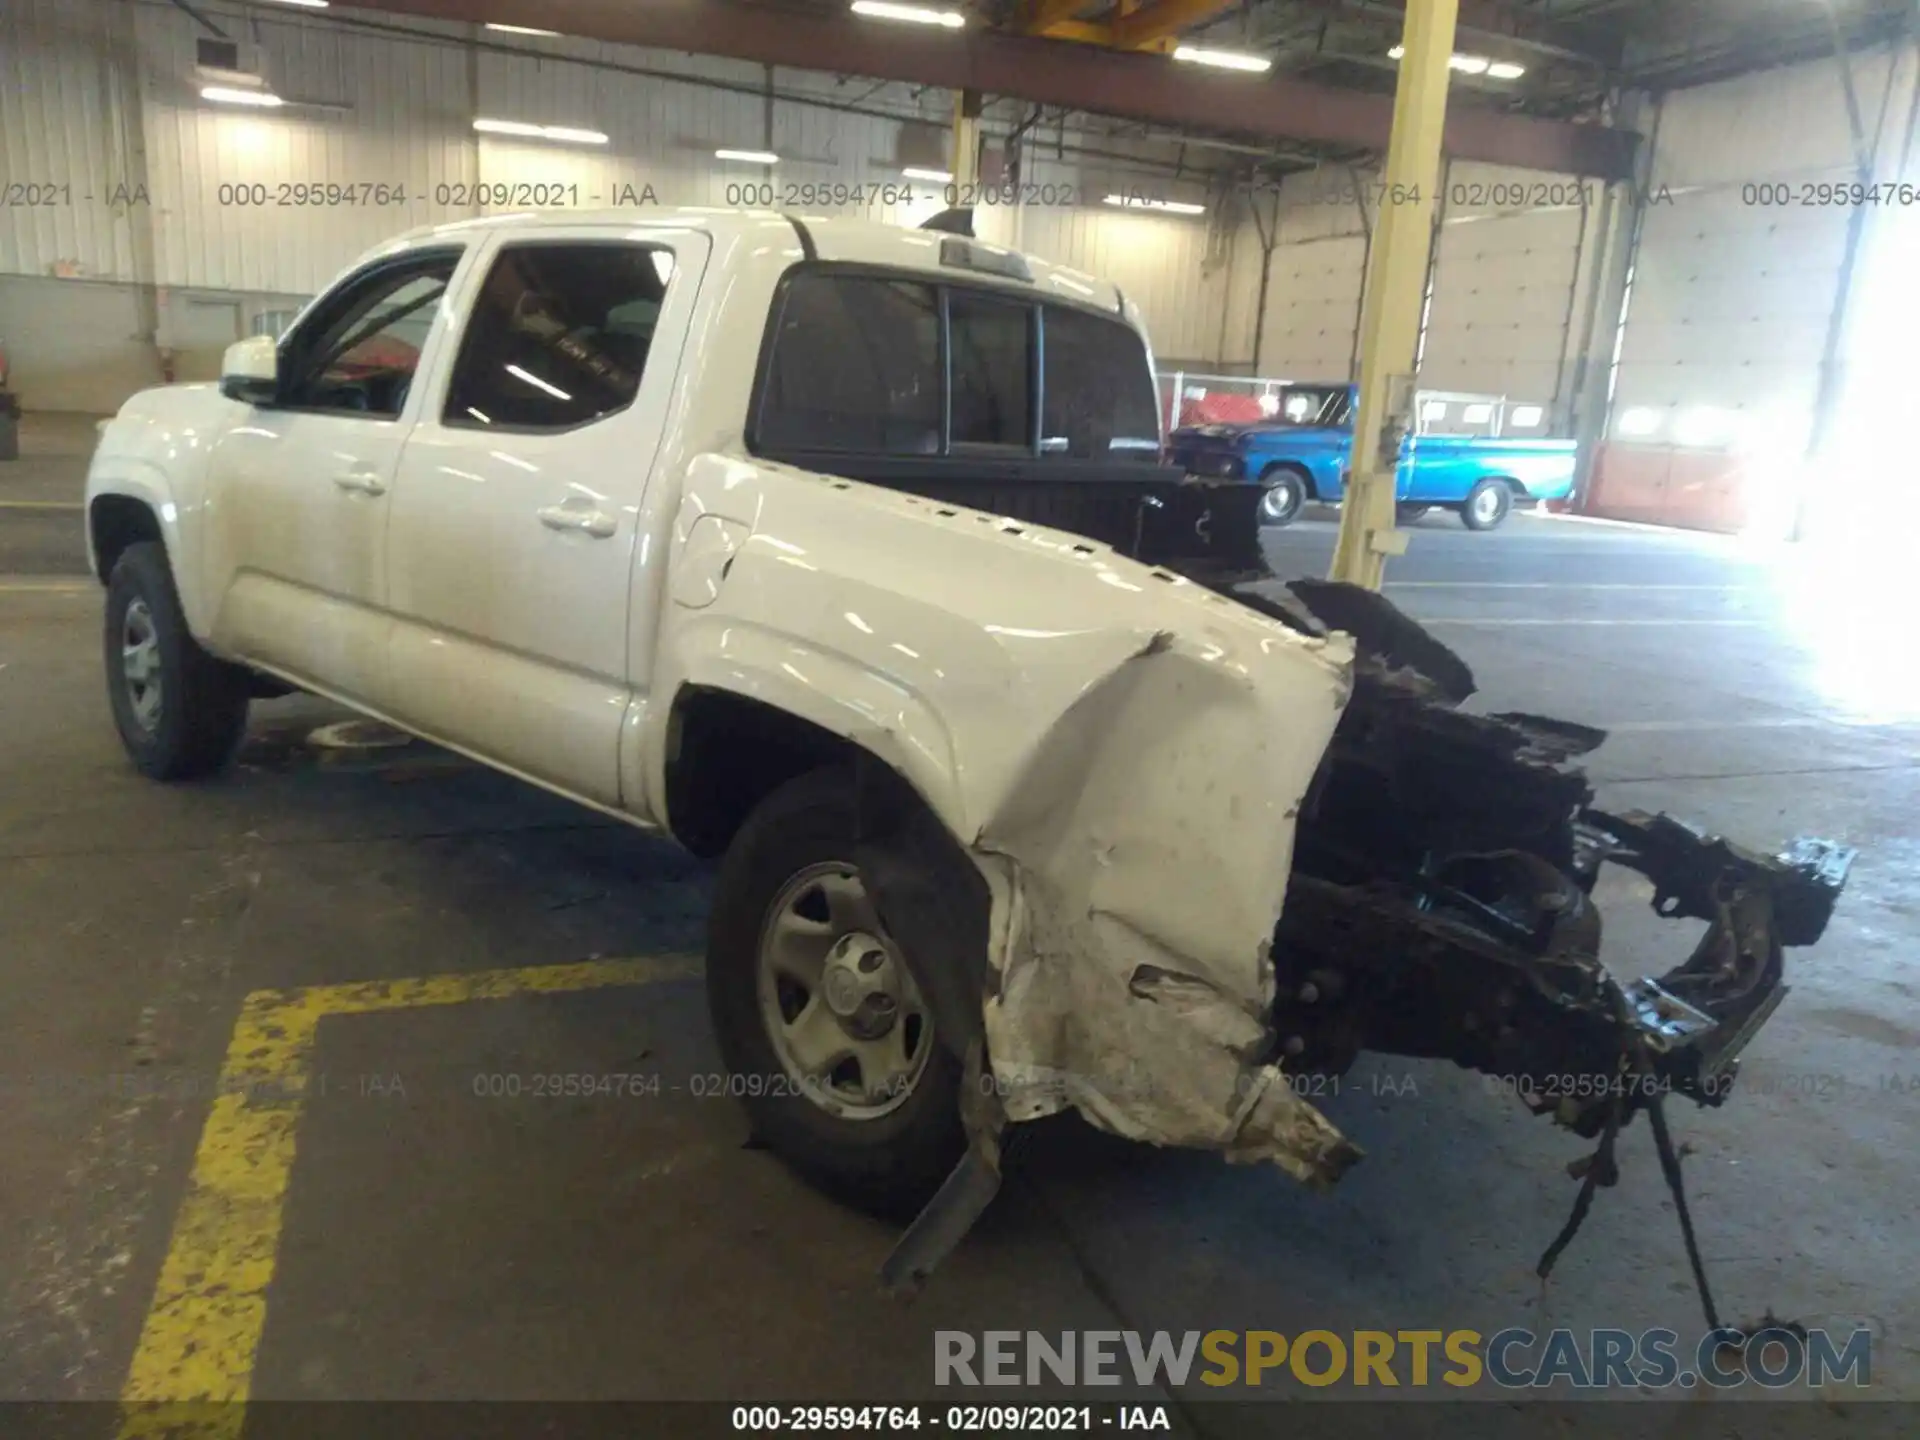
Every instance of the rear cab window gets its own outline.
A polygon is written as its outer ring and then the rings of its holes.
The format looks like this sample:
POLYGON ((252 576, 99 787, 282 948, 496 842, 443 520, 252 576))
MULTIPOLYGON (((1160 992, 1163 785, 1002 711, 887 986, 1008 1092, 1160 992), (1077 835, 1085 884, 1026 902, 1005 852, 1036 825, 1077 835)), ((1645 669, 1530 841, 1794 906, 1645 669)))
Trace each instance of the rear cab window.
POLYGON ((977 469, 980 461, 1007 462, 1036 478, 1061 478, 1082 467, 1158 463, 1160 440, 1157 396, 1143 339, 1118 317, 1018 292, 910 275, 823 265, 798 268, 781 285, 763 352, 761 381, 747 433, 752 453, 884 480, 888 465, 848 465, 849 461, 917 460, 914 474, 977 469))

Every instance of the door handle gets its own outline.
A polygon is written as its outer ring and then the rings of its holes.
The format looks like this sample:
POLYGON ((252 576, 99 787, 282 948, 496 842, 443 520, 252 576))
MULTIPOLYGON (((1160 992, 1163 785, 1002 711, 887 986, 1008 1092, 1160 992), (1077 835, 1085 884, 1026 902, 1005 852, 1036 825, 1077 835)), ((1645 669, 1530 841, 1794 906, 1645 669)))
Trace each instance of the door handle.
POLYGON ((560 504, 541 508, 536 513, 541 523, 551 530, 579 532, 595 538, 609 538, 616 532, 618 524, 616 518, 601 511, 560 504))
POLYGON ((352 470, 336 474, 334 482, 338 488, 349 492, 377 496, 385 493, 387 485, 378 473, 370 470, 352 470))

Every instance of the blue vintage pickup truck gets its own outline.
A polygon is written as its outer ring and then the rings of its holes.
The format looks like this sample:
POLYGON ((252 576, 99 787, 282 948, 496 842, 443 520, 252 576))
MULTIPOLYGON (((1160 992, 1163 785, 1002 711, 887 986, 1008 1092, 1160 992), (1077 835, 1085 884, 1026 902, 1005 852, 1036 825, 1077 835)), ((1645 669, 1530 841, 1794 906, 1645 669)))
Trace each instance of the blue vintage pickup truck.
MULTIPOLYGON (((1402 519, 1412 519, 1432 508, 1453 509, 1470 529, 1484 531, 1498 527, 1515 506, 1567 498, 1574 484, 1576 443, 1570 440, 1519 438, 1500 433, 1506 409, 1503 402, 1475 397, 1428 395, 1415 402, 1421 430, 1404 441, 1398 473, 1397 497, 1402 519), (1433 433, 1429 426, 1477 425, 1494 433, 1433 433)), ((1288 525, 1308 501, 1338 502, 1343 497, 1353 440, 1352 420, 1358 388, 1342 384, 1286 385, 1273 392, 1273 417, 1254 424, 1210 424, 1174 429, 1167 440, 1166 462, 1195 475, 1242 478, 1266 487, 1259 513, 1266 524, 1288 525)), ((1514 414, 1539 421, 1544 412, 1533 406, 1515 407, 1514 414)))

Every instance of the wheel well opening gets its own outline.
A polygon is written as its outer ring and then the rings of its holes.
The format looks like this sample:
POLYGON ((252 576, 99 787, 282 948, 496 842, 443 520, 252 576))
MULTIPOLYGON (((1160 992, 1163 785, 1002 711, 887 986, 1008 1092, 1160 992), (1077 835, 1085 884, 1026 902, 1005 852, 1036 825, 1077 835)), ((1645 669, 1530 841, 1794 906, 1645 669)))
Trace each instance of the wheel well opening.
POLYGON ((1269 466, 1262 473, 1260 479, 1265 480, 1278 473, 1285 473, 1297 479, 1301 485, 1306 499, 1318 500, 1317 486, 1311 473, 1306 467, 1290 462, 1280 462, 1269 466))
POLYGON ((670 830, 694 854, 710 859, 724 852, 737 830, 762 799, 786 782, 823 765, 871 760, 864 750, 834 733, 770 705, 734 693, 689 685, 677 694, 669 720, 664 800, 670 830))
POLYGON ((145 502, 127 496, 101 495, 93 501, 89 511, 89 527, 98 577, 104 584, 122 553, 133 544, 149 541, 162 541, 162 533, 157 516, 145 502))

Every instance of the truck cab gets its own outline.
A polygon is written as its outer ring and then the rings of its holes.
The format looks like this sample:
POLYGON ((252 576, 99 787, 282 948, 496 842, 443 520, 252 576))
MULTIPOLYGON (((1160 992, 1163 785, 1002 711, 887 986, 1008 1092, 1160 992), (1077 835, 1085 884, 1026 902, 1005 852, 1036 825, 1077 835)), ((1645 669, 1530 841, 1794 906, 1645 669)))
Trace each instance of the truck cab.
MULTIPOLYGON (((1434 507, 1455 511, 1472 530, 1496 529, 1514 508, 1567 498, 1574 484, 1576 443, 1535 435, 1545 417, 1545 407, 1513 403, 1503 397, 1422 392, 1415 398, 1416 429, 1403 441, 1395 494, 1404 518, 1412 519, 1434 507)), ((1340 503, 1351 464, 1357 386, 1336 383, 1273 386, 1261 400, 1271 417, 1256 423, 1176 427, 1168 440, 1168 462, 1192 474, 1244 480, 1261 487, 1261 521, 1275 526, 1291 524, 1307 502, 1340 503)))

